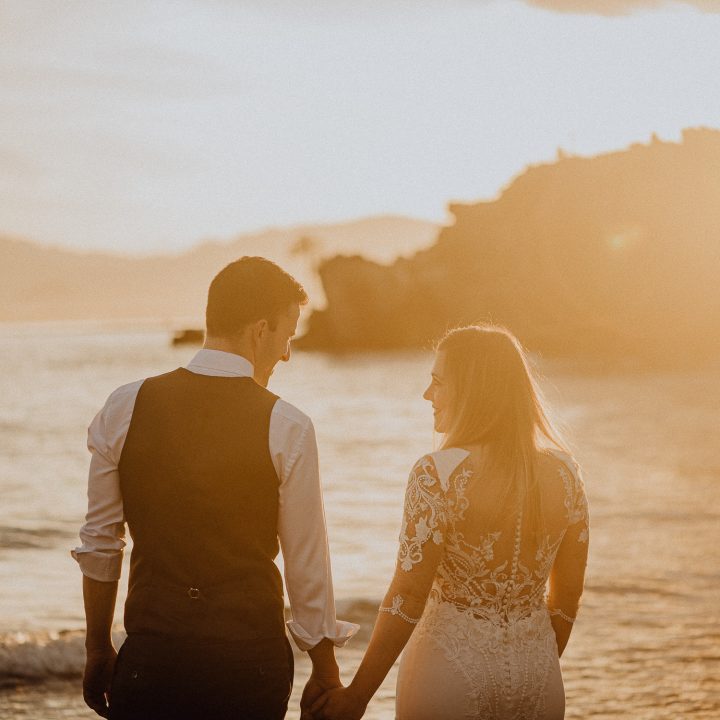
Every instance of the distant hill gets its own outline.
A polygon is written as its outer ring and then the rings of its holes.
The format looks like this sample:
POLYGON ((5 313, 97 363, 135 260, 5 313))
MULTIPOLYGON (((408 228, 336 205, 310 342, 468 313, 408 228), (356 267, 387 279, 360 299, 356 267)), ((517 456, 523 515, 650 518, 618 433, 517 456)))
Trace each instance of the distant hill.
POLYGON ((315 268, 322 259, 339 253, 350 254, 360 253, 381 263, 391 262, 401 255, 408 255, 433 242, 438 227, 430 222, 395 216, 384 216, 337 224, 299 226, 240 236, 229 242, 205 242, 181 254, 144 257, 123 256, 97 252, 83 253, 61 248, 44 246, 30 241, 0 237, 0 321, 20 321, 143 318, 177 321, 198 321, 203 317, 208 284, 216 272, 227 263, 243 255, 263 255, 276 261, 301 280, 310 294, 313 305, 322 305, 325 299, 315 268))
POLYGON ((435 244, 408 259, 400 259, 388 268, 360 258, 332 258, 319 268, 329 305, 311 316, 304 346, 334 350, 426 346, 451 326, 488 319, 509 325, 530 348, 551 355, 603 357, 638 356, 671 363, 699 357, 718 357, 720 352, 720 131, 705 129, 686 130, 680 143, 657 140, 591 158, 567 156, 559 151, 557 162, 529 167, 505 188, 495 201, 449 205, 456 222, 442 229, 435 244))

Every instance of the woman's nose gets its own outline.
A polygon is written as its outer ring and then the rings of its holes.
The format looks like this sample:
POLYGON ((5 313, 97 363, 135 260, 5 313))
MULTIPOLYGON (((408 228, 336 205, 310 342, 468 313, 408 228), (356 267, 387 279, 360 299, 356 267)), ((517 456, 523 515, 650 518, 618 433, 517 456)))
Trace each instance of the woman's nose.
POLYGON ((432 395, 431 391, 432 387, 430 384, 425 390, 422 396, 425 399, 432 402, 432 395))

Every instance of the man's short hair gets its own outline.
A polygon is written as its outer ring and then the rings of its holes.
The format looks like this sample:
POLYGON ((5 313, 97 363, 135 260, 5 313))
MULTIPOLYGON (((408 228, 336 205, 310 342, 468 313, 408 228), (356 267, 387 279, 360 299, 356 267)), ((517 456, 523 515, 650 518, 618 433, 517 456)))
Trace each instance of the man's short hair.
POLYGON ((262 319, 267 319, 271 330, 275 330, 279 314, 286 313, 291 303, 304 304, 308 301, 308 296, 300 283, 276 264, 266 258, 254 256, 245 256, 229 264, 216 275, 210 284, 206 312, 206 327, 208 336, 223 337, 232 336, 240 332, 248 325, 262 319))

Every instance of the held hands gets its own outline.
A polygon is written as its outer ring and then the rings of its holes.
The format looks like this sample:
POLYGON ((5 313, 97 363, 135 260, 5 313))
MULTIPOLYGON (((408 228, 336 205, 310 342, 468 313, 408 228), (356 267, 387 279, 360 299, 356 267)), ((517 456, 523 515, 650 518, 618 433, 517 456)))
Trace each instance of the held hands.
POLYGON ((364 714, 367 706, 367 702, 354 693, 351 686, 341 688, 331 689, 324 693, 311 707, 311 717, 315 720, 360 720, 364 714))
POLYGON ((339 676, 335 674, 327 676, 320 676, 313 672, 310 677, 303 691, 300 703, 301 713, 301 720, 313 720, 313 716, 311 713, 311 707, 322 697, 325 692, 334 688, 342 687, 339 676))
POLYGON ((109 692, 117 656, 116 650, 112 646, 99 650, 88 649, 83 680, 83 698, 87 705, 99 715, 103 717, 108 717, 109 707, 109 692))

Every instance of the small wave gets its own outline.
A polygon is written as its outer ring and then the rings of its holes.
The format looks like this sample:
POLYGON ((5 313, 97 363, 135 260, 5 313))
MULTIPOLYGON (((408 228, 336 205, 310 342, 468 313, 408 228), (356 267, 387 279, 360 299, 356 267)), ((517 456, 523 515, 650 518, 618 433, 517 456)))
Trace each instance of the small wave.
POLYGON ((26 423, 19 422, 18 423, 5 420, 0 420, 0 435, 6 433, 29 432, 33 429, 26 423))
POLYGON ((42 549, 55 547, 57 539, 74 538, 75 534, 63 529, 47 527, 43 528, 26 528, 7 526, 0 526, 0 548, 5 549, 42 549))
POLYGON ((338 619, 344 620, 356 623, 360 625, 360 629, 354 639, 355 642, 362 643, 367 643, 371 636, 378 609, 380 605, 380 600, 356 599, 346 600, 338 600, 336 603, 336 612, 338 619))
POLYGON ((686 597, 686 593, 681 592, 677 590, 662 584, 663 580, 658 580, 655 584, 643 585, 628 583, 623 583, 619 582, 611 584, 594 583, 590 582, 585 585, 585 591, 600 595, 601 594, 626 596, 635 595, 649 595, 665 597, 686 597))
MULTIPOLYGON (((56 679, 76 678, 82 676, 85 660, 85 632, 81 630, 69 630, 55 633, 45 632, 24 632, 12 633, 0 636, 0 687, 13 685, 19 682, 44 682, 56 679)), ((337 616, 341 619, 357 623, 362 627, 353 642, 361 648, 369 639, 380 602, 362 599, 350 599, 337 601, 337 616)), ((125 637, 125 633, 119 629, 113 632, 114 647, 120 647, 125 637)))
MULTIPOLYGON (((14 633, 0 637, 0 687, 9 685, 19 681, 39 682, 53 679, 78 677, 82 675, 85 661, 84 631, 66 631, 58 633, 14 633)), ((124 633, 114 633, 114 641, 118 647, 124 639, 124 633)))

